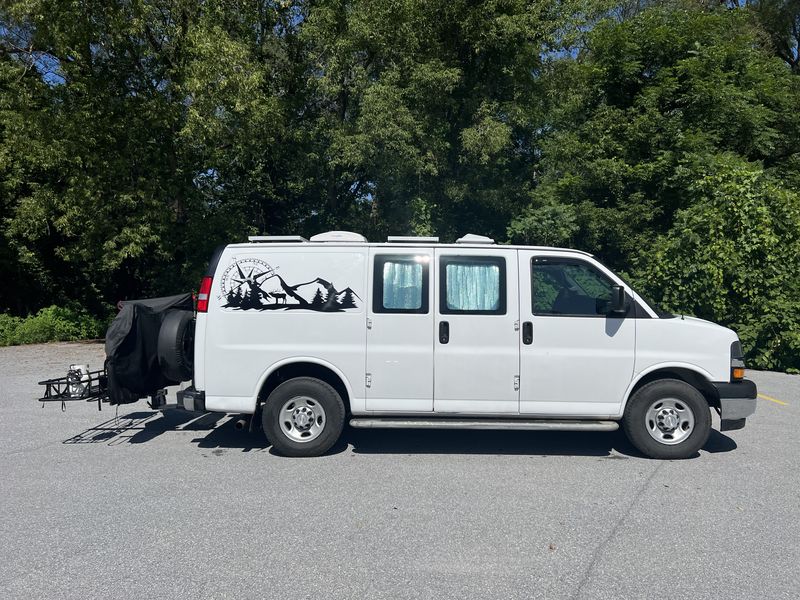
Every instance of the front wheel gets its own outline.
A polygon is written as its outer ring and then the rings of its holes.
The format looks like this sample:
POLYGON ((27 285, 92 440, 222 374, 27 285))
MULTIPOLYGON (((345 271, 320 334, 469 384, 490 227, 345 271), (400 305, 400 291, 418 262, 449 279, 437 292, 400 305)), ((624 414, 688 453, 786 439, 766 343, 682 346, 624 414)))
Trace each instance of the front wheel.
POLYGON ((262 422, 264 431, 276 451, 285 456, 300 457, 318 456, 328 451, 339 438, 344 427, 345 409, 341 398, 334 388, 319 379, 308 377, 300 377, 281 383, 268 397, 262 411, 262 422))
POLYGON ((683 381, 674 379, 663 379, 646 384, 631 397, 626 407, 623 419, 623 425, 626 435, 635 447, 648 457, 660 459, 683 459, 694 455, 706 442, 710 434, 711 420, 709 406, 702 394, 695 388, 683 381))

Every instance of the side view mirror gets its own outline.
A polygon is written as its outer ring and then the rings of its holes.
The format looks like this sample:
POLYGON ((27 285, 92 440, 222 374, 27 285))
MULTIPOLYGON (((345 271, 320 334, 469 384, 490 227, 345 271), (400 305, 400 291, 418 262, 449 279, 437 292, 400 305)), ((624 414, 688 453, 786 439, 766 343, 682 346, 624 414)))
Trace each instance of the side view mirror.
POLYGON ((609 313, 617 315, 625 313, 627 308, 626 303, 626 294, 624 288, 619 285, 614 285, 612 288, 611 299, 609 305, 609 313))

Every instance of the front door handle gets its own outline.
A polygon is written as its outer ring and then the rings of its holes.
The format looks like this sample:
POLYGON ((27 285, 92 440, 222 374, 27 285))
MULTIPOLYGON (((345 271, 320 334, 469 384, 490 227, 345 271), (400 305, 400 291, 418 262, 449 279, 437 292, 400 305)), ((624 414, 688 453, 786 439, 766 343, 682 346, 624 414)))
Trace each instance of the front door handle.
POLYGON ((524 322, 522 329, 522 338, 523 344, 528 345, 532 344, 533 340, 533 326, 532 322, 524 322))
POLYGON ((441 321, 439 325, 439 340, 441 344, 447 344, 449 341, 449 323, 446 321, 441 321))

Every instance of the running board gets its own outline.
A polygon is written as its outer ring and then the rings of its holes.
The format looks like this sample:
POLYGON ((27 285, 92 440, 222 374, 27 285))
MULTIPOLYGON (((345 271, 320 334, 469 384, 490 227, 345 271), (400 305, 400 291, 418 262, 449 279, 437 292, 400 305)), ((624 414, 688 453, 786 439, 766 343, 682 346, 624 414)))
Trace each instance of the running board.
POLYGON ((355 418, 350 420, 350 425, 355 428, 396 428, 419 429, 464 429, 487 430, 527 430, 550 431, 616 431, 619 427, 618 422, 607 420, 564 420, 542 419, 464 419, 442 418, 433 419, 427 418, 355 418))

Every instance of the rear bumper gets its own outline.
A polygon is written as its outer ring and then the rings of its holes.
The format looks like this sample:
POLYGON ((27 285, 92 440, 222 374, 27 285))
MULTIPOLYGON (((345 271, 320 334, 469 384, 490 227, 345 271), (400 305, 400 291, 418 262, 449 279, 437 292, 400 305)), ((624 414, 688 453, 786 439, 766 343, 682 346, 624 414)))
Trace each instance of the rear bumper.
POLYGON ((719 396, 719 406, 718 411, 720 415, 722 431, 740 429, 745 426, 746 418, 754 414, 756 410, 757 396, 757 387, 753 381, 745 379, 740 382, 728 383, 713 383, 719 396))
POLYGON ((176 395, 179 406, 180 404, 186 410, 196 412, 206 412, 205 403, 205 392, 196 390, 193 386, 178 391, 176 395))

